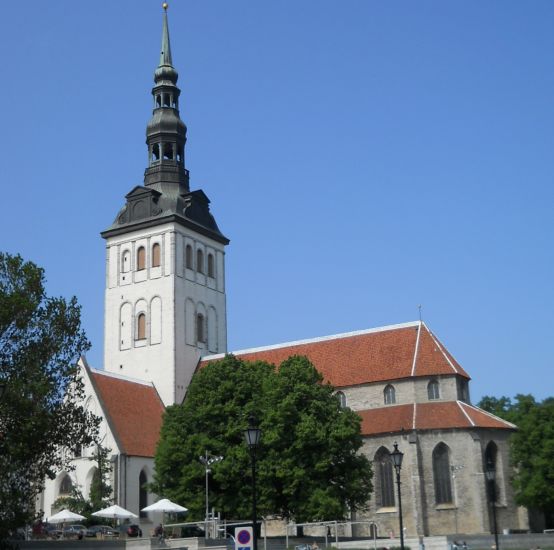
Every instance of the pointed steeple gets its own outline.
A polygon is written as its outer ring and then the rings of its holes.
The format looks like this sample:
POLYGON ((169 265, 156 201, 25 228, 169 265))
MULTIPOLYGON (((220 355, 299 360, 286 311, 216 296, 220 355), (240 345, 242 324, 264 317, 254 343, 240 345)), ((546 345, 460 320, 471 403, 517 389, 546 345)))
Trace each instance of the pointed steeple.
POLYGON ((186 127, 179 115, 178 105, 180 90, 176 85, 178 74, 172 64, 167 13, 167 3, 163 3, 164 10, 162 34, 162 46, 159 65, 156 69, 154 75, 155 84, 152 90, 154 101, 153 115, 147 127, 146 133, 149 156, 149 165, 145 172, 144 182, 146 186, 164 186, 165 188, 178 186, 178 193, 189 191, 188 178, 188 173, 184 165, 184 149, 186 141, 186 127))
POLYGON ((168 26, 167 15, 167 11, 168 3, 163 3, 164 13, 163 21, 162 40, 162 44, 161 48, 160 62, 159 66, 167 65, 172 66, 172 61, 170 43, 168 26))

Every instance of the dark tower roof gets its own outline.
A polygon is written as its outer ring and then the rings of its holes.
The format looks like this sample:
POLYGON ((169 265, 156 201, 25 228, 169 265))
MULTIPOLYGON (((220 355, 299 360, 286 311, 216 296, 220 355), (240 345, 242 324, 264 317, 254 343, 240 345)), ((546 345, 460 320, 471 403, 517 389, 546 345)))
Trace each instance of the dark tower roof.
POLYGON ((209 210, 209 198, 200 190, 191 192, 189 186, 189 173, 185 166, 185 149, 187 129, 179 114, 179 104, 180 90, 177 86, 178 72, 173 66, 167 16, 167 3, 164 4, 161 51, 159 64, 155 71, 152 92, 154 103, 153 113, 146 129, 146 142, 148 149, 148 165, 144 174, 144 186, 137 186, 126 195, 127 202, 110 227, 102 233, 103 238, 171 221, 175 221, 226 245, 230 241, 222 234, 209 210))

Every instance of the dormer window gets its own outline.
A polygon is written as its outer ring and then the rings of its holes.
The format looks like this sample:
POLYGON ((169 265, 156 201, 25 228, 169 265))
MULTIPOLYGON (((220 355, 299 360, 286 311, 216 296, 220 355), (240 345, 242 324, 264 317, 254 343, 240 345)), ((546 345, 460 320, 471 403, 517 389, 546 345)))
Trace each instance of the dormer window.
POLYGON ((429 382, 427 389, 428 393, 428 399, 431 400, 436 400, 440 399, 439 382, 435 379, 434 379, 429 382))
POLYGON ((142 246, 138 248, 137 253, 137 268, 136 268, 138 271, 143 270, 146 268, 146 252, 145 248, 142 246))
POLYGON ((384 392, 384 402, 386 405, 395 404, 396 402, 395 390, 394 386, 393 386, 389 384, 385 388, 383 394, 384 392))
POLYGON ((337 391, 335 394, 335 396, 338 400, 341 408, 346 408, 347 404, 346 398, 345 394, 341 391, 337 391))

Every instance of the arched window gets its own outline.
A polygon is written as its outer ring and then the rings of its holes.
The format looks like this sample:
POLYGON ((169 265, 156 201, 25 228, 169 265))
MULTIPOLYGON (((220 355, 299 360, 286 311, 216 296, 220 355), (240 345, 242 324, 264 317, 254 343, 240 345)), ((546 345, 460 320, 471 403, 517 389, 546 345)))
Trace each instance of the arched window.
POLYGON ((60 495, 70 495, 73 489, 73 484, 69 475, 66 474, 62 480, 60 485, 59 492, 60 495))
POLYGON ((214 258, 213 254, 209 253, 211 254, 208 254, 208 277, 214 278, 215 277, 214 258))
POLYGON ((449 448, 443 443, 439 443, 435 448, 432 455, 435 495, 435 500, 437 505, 442 504, 449 504, 453 502, 452 497, 451 474, 449 455, 449 448))
POLYGON ((193 269, 193 250, 191 245, 187 243, 185 251, 185 264, 187 269, 193 269))
POLYGON ((161 248, 159 244, 160 243, 155 243, 152 247, 152 267, 159 267, 161 264, 161 248))
POLYGON ((395 506, 394 488, 393 467, 389 451, 382 446, 377 452, 374 459, 375 485, 375 495, 377 508, 391 507, 395 506))
POLYGON ((137 335, 136 339, 138 340, 142 340, 146 339, 146 316, 144 313, 140 313, 137 318, 137 335))
POLYGON ((199 313, 197 316, 197 342, 202 343, 206 342, 205 333, 205 319, 204 315, 199 313))
POLYGON ((337 391, 335 394, 335 396, 338 400, 341 407, 342 408, 346 408, 347 404, 346 398, 345 394, 341 391, 337 391))
POLYGON ((122 255, 121 266, 121 270, 124 274, 125 273, 130 271, 131 258, 131 255, 129 250, 125 250, 122 255))
POLYGON ((138 248, 137 253, 137 270, 144 270, 146 266, 146 253, 145 248, 141 246, 141 247, 138 248))
POLYGON ((141 471, 139 477, 139 503, 140 517, 147 517, 148 513, 141 510, 148 505, 148 499, 146 485, 147 481, 147 477, 144 471, 141 471))
POLYGON ((427 389, 428 393, 428 399, 431 400, 435 400, 440 399, 439 382, 435 379, 434 379, 429 382, 427 389))
POLYGON ((197 264, 196 268, 199 273, 204 273, 204 255, 202 250, 198 248, 197 253, 197 264))
POLYGON ((495 472, 494 480, 487 480, 488 497, 490 502, 499 503, 501 500, 501 494, 500 489, 502 477, 502 470, 499 468, 498 451, 497 445, 492 441, 488 443, 485 452, 484 463, 485 472, 492 468, 495 472))
POLYGON ((387 404, 396 404, 395 387, 389 384, 385 387, 384 392, 384 403, 387 404))

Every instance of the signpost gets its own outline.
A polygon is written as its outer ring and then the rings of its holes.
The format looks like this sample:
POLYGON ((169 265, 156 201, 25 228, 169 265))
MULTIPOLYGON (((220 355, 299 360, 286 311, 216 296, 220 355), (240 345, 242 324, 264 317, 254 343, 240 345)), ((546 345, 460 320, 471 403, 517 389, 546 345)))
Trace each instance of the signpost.
POLYGON ((248 526, 249 527, 235 527, 235 550, 252 550, 253 538, 253 531, 252 527, 248 526))

